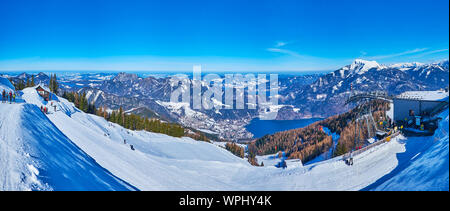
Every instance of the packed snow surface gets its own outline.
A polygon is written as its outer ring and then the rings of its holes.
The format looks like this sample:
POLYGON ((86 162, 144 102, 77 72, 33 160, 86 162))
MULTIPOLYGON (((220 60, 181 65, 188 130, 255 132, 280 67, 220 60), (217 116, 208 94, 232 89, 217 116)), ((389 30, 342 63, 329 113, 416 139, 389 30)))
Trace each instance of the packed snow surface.
POLYGON ((438 129, 432 137, 421 137, 409 138, 406 144, 406 152, 397 155, 397 158, 403 162, 399 165, 392 172, 385 176, 375 183, 366 189, 372 190, 424 190, 449 191, 449 138, 448 133, 449 123, 448 125, 449 117, 448 118, 449 109, 440 114, 441 121, 438 129), (416 150, 412 148, 422 147, 423 150, 416 150))
POLYGON ((11 92, 9 91, 14 92, 15 89, 13 85, 7 78, 0 76, 0 92, 3 92, 3 90, 6 90, 4 91, 8 93, 11 92))
POLYGON ((279 161, 268 156, 260 157, 265 164, 264 168, 252 166, 245 160, 237 157, 216 144, 197 141, 187 137, 176 138, 165 135, 143 131, 131 131, 97 116, 81 112, 65 99, 57 98, 50 102, 42 101, 33 88, 23 89, 25 104, 0 104, 0 111, 0 190, 15 190, 108 189, 121 190, 125 189, 154 190, 358 190, 370 187, 369 189, 395 189, 448 190, 448 113, 442 114, 444 118, 441 124, 447 125, 430 139, 397 137, 386 143, 377 146, 354 157, 354 166, 348 166, 338 157, 303 166, 299 161, 287 160, 287 169, 281 169, 269 164, 279 161), (426 175, 413 177, 406 184, 404 179, 415 172, 421 172, 426 175), (39 110, 39 106, 50 106, 49 114, 45 115, 39 110), (418 188, 417 183, 427 178, 428 182, 418 188), (413 161, 403 158, 405 154, 414 157, 413 161), (438 163, 443 168, 432 170, 438 163), (438 180, 431 179, 436 175, 440 175, 438 180))
POLYGON ((97 163, 90 156, 85 153, 52 124, 52 123, 40 110, 37 106, 30 104, 0 104, 0 190, 133 190, 134 188, 112 174, 97 163))
POLYGON ((439 90, 435 91, 408 91, 396 96, 397 98, 406 99, 416 99, 420 100, 439 101, 446 101, 448 102, 449 93, 443 90, 439 90))

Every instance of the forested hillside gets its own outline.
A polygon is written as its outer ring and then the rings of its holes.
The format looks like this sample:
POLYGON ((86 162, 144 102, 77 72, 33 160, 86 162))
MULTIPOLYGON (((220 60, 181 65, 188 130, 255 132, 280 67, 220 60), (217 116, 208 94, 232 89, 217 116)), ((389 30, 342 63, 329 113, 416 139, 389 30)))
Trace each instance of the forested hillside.
POLYGON ((258 155, 266 155, 276 153, 280 151, 284 151, 289 159, 301 159, 304 164, 322 153, 328 151, 333 145, 332 137, 325 132, 322 127, 327 127, 332 132, 340 135, 336 149, 333 149, 333 156, 341 155, 360 145, 364 145, 364 140, 368 138, 367 131, 363 130, 368 126, 363 122, 362 129, 363 132, 359 134, 360 143, 355 143, 355 118, 370 106, 373 112, 373 117, 376 122, 387 121, 386 112, 389 108, 389 103, 381 101, 371 101, 371 102, 357 107, 345 113, 333 116, 310 125, 306 127, 276 133, 272 135, 267 135, 249 144, 248 151, 258 155))

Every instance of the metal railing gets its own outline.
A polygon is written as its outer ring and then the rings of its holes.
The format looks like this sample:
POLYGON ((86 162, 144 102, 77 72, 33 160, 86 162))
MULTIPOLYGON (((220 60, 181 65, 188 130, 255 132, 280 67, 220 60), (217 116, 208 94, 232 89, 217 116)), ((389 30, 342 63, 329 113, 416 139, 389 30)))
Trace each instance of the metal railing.
POLYGON ((392 102, 393 98, 394 97, 389 95, 385 92, 379 91, 376 91, 372 92, 358 92, 352 93, 348 99, 347 99, 345 104, 354 103, 352 102, 357 102, 364 99, 378 99, 386 101, 392 102))
POLYGON ((386 137, 381 140, 377 141, 362 148, 354 151, 353 152, 349 152, 343 155, 343 160, 347 159, 348 158, 353 157, 362 153, 372 148, 382 144, 391 141, 393 137, 394 138, 400 134, 400 131, 398 131, 386 137))

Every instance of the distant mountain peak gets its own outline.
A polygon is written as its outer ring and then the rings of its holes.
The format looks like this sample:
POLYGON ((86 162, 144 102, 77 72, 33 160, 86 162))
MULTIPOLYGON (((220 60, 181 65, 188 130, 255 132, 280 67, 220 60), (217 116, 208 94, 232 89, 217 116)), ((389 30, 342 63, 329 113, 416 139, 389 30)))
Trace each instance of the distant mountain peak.
POLYGON ((121 81, 134 80, 138 78, 139 77, 135 74, 128 73, 122 72, 119 73, 115 76, 113 80, 121 81))
POLYGON ((440 62, 438 62, 438 65, 443 67, 444 68, 448 70, 449 66, 449 60, 447 59, 448 60, 444 60, 440 62))
POLYGON ((361 74, 368 71, 368 70, 373 68, 377 68, 377 69, 381 67, 376 61, 370 61, 361 59, 357 59, 349 66, 350 70, 354 70, 355 73, 360 74, 361 74))
POLYGON ((20 75, 16 76, 21 79, 25 79, 28 78, 29 75, 25 72, 21 73, 20 75))
POLYGON ((355 59, 353 62, 354 65, 355 63, 358 64, 367 64, 374 63, 379 64, 375 61, 371 61, 362 59, 357 58, 359 59, 355 59))
POLYGON ((360 75, 368 71, 369 70, 374 68, 377 69, 383 68, 385 66, 380 65, 375 61, 371 61, 360 59, 355 59, 352 64, 348 65, 344 67, 339 70, 341 77, 350 76, 348 75, 358 74, 360 75))
POLYGON ((407 63, 400 63, 389 65, 390 68, 395 68, 399 69, 408 68, 414 68, 419 67, 425 65, 424 63, 414 62, 411 62, 407 63))

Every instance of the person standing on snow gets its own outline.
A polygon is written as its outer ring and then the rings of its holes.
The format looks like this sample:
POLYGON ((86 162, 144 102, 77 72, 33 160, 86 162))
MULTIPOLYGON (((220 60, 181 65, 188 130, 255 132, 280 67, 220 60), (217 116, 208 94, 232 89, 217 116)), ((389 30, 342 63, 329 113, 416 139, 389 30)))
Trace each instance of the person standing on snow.
POLYGON ((9 95, 9 99, 11 105, 12 102, 12 92, 10 90, 9 95))
POLYGON ((5 90, 3 90, 2 93, 2 102, 4 102, 5 98, 5 90))

